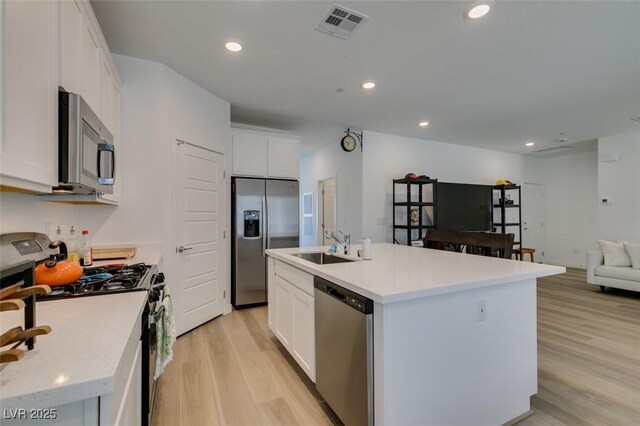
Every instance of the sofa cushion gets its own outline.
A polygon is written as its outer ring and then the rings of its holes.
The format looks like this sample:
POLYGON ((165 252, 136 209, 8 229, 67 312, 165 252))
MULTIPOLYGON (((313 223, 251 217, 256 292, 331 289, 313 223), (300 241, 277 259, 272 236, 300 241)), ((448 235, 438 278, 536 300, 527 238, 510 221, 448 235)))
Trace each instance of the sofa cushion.
POLYGON ((640 244, 634 244, 624 243, 624 247, 627 254, 630 260, 633 269, 640 269, 640 244))
POLYGON ((602 251, 604 255, 604 264, 607 266, 611 266, 628 267, 632 265, 625 251, 623 243, 619 243, 611 241, 603 240, 598 240, 602 251))
POLYGON ((640 270, 634 269, 630 267, 615 267, 602 265, 595 268, 595 274, 598 276, 630 281, 635 281, 640 282, 640 270))

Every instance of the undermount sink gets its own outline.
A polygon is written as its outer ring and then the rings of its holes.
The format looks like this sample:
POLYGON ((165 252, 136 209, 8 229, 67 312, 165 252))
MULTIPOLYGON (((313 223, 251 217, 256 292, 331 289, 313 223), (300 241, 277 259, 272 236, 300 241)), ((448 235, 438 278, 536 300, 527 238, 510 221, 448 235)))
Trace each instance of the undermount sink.
POLYGON ((294 254, 292 255, 307 261, 322 265, 323 264, 332 264, 339 263, 354 262, 354 260, 336 256, 332 255, 327 255, 321 252, 315 252, 313 253, 306 253, 294 254))

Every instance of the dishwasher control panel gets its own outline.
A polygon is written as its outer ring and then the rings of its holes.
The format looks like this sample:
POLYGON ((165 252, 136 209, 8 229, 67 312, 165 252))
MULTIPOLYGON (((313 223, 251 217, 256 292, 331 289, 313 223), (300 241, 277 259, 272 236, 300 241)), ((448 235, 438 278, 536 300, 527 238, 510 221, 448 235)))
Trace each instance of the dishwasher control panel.
POLYGON ((365 314, 369 314, 373 313, 373 301, 363 296, 352 291, 337 285, 322 278, 314 275, 314 288, 329 295, 356 310, 365 314))

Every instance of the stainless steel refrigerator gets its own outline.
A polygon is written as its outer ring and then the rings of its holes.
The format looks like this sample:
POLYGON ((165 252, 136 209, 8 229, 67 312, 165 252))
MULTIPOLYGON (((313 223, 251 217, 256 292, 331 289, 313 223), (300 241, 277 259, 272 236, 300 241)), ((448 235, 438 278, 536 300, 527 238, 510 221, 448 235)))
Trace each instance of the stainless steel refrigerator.
POLYGON ((232 223, 234 231, 232 245, 232 304, 238 308, 264 303, 267 301, 266 257, 265 249, 299 247, 299 185, 298 181, 268 179, 232 178, 232 223))

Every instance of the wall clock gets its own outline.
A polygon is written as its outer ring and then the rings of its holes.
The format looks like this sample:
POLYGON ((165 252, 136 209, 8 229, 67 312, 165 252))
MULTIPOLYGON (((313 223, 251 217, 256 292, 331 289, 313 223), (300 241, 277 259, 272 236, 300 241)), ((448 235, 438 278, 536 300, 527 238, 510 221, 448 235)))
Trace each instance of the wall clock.
POLYGON ((354 137, 350 135, 347 135, 342 138, 341 142, 341 146, 343 150, 347 152, 351 152, 355 149, 357 145, 357 141, 354 137))

